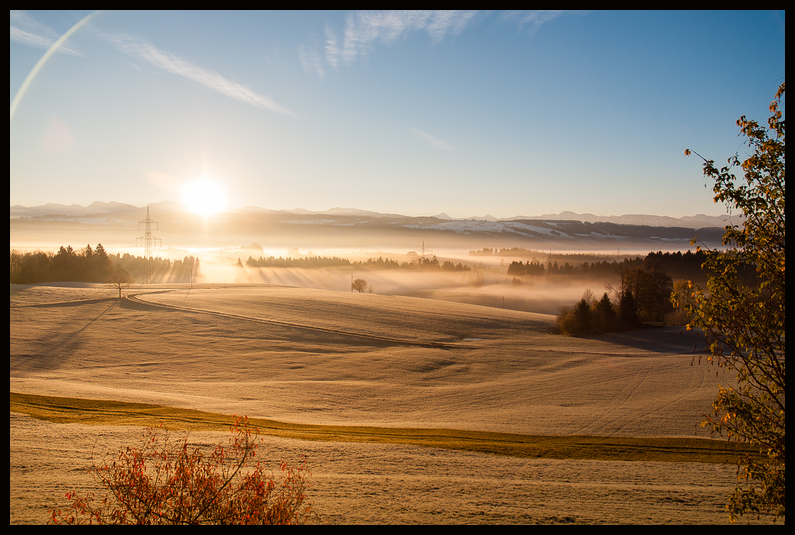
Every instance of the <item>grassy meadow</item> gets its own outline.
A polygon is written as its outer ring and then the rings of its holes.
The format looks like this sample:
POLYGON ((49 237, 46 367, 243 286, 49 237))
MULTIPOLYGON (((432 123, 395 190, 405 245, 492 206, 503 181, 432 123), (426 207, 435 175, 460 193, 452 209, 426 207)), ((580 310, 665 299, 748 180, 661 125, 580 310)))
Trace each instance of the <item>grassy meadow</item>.
POLYGON ((722 440, 711 440, 698 425, 727 376, 697 359, 702 339, 675 326, 586 337, 552 335, 554 315, 441 300, 272 285, 226 287, 131 289, 126 299, 114 299, 115 291, 98 285, 57 285, 10 286, 11 523, 45 523, 48 509, 70 488, 90 488, 93 482, 83 469, 104 452, 136 441, 142 426, 163 422, 170 429, 191 431, 191 439, 203 445, 224 440, 232 415, 247 415, 266 437, 274 462, 307 454, 313 475, 312 500, 326 523, 724 523, 723 501, 733 487, 737 450, 722 440))

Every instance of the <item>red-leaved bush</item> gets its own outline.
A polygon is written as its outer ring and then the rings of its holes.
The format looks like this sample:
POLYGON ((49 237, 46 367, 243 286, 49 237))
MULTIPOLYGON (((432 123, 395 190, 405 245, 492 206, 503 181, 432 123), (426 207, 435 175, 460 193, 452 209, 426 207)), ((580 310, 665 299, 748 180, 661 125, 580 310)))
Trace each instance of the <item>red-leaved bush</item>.
POLYGON ((188 448, 187 436, 174 442, 160 427, 147 429, 142 447, 123 447, 115 458, 90 468, 106 491, 100 499, 91 492, 82 497, 72 490, 65 495, 70 504, 64 509, 52 509, 50 524, 302 524, 317 518, 307 498, 308 475, 305 455, 297 469, 281 463, 281 477, 276 480, 266 473, 260 462, 252 463, 262 440, 253 438, 246 418, 236 418, 231 428, 233 438, 229 447, 217 446, 208 457, 198 447, 188 448))

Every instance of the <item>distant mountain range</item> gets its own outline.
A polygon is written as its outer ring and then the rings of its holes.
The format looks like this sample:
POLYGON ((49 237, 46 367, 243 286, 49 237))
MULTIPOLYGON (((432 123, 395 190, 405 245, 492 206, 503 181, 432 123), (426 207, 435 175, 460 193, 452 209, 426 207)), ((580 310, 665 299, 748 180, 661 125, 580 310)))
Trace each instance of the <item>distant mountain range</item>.
POLYGON ((624 225, 637 225, 659 227, 667 227, 700 228, 717 227, 722 228, 731 223, 738 224, 742 221, 742 217, 735 215, 712 216, 701 214, 676 218, 672 217, 641 214, 629 214, 617 216, 597 216, 589 213, 583 214, 578 214, 568 211, 564 211, 557 215, 551 214, 529 217, 519 216, 513 219, 562 220, 571 220, 592 223, 612 223, 624 225))
MULTIPOLYGON (((140 207, 118 202, 94 202, 87 206, 52 204, 30 207, 10 206, 11 243, 30 247, 44 242, 49 247, 63 243, 90 243, 101 240, 104 245, 130 242, 128 233, 139 230, 148 206, 152 220, 158 222, 158 236, 171 246, 194 247, 198 244, 214 247, 266 242, 272 247, 291 249, 299 246, 311 249, 328 246, 361 248, 410 247, 426 242, 477 250, 483 247, 601 250, 635 249, 662 250, 688 250, 694 238, 707 247, 720 246, 728 217, 699 215, 679 218, 638 214, 615 216, 600 216, 570 212, 499 219, 493 216, 453 218, 443 213, 433 216, 406 216, 349 208, 332 208, 321 212, 302 209, 274 210, 251 206, 228 210, 213 217, 211 225, 203 224, 201 216, 188 213, 179 202, 163 201, 140 207)), ((731 221, 739 225, 739 217, 731 221)))
MULTIPOLYGON (((741 216, 712 216, 700 214, 678 218, 667 216, 640 214, 628 214, 616 216, 598 216, 590 213, 580 214, 565 210, 559 214, 547 214, 536 216, 519 215, 511 218, 499 218, 489 215, 464 218, 452 218, 443 212, 430 218, 445 221, 481 221, 498 222, 534 220, 543 221, 575 221, 587 223, 611 223, 621 225, 686 228, 696 229, 703 228, 722 228, 730 223, 739 224, 742 220, 741 216)), ((139 212, 143 213, 146 208, 118 202, 102 202, 96 201, 86 206, 57 204, 51 203, 30 207, 16 205, 10 206, 10 218, 40 218, 46 216, 85 217, 94 216, 111 216, 139 212)), ((311 211, 303 209, 275 210, 251 206, 236 209, 229 209, 230 213, 253 214, 295 214, 301 216, 349 216, 375 218, 408 218, 398 214, 387 214, 360 209, 335 207, 324 211, 311 211)), ((179 213, 187 211, 181 203, 170 201, 162 201, 147 205, 153 213, 179 213)))

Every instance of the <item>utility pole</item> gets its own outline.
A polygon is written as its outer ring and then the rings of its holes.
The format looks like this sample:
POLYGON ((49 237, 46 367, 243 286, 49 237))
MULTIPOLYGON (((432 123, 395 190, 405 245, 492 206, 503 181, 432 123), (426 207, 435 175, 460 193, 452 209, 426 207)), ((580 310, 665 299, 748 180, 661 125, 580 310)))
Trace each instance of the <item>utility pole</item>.
POLYGON ((144 284, 150 284, 153 275, 152 258, 152 250, 154 246, 160 246, 161 242, 160 238, 152 237, 152 225, 154 222, 155 230, 158 230, 158 223, 150 219, 149 208, 147 205, 146 219, 142 221, 139 221, 138 228, 141 231, 141 225, 144 224, 144 235, 136 239, 136 246, 138 246, 138 240, 141 240, 145 251, 144 256, 145 263, 144 284))

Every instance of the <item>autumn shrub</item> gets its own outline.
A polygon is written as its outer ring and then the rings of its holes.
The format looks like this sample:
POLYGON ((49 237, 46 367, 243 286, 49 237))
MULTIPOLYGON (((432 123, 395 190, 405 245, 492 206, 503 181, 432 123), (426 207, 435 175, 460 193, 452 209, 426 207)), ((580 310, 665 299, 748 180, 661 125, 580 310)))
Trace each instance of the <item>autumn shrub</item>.
POLYGON ((284 462, 280 464, 281 476, 275 479, 259 461, 253 462, 262 441, 253 437, 246 418, 236 418, 231 428, 231 444, 227 447, 218 444, 209 456, 198 447, 189 447, 186 434, 181 440, 174 440, 160 427, 146 429, 141 447, 122 447, 114 458, 105 458, 98 466, 95 462, 90 469, 104 489, 104 495, 99 497, 89 492, 82 496, 73 491, 66 493, 68 507, 52 509, 49 523, 56 524, 304 524, 317 518, 307 498, 308 473, 305 456, 297 469, 284 462))
POLYGON ((555 327, 556 331, 562 334, 569 335, 576 334, 577 332, 574 318, 571 307, 567 306, 560 307, 560 309, 555 322, 555 327))

